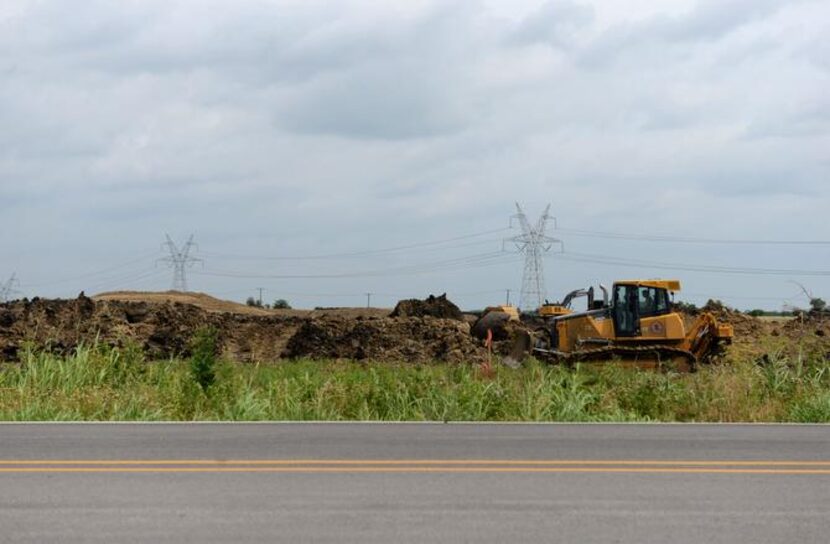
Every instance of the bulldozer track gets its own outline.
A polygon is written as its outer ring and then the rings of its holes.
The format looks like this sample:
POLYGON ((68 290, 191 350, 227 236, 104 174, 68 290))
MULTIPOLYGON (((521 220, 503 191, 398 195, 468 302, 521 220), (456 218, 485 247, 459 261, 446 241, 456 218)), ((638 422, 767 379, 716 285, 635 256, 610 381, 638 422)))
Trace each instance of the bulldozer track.
POLYGON ((658 366, 662 364, 676 361, 678 357, 683 357, 691 370, 695 369, 698 360, 691 352, 670 346, 662 345, 638 346, 628 346, 610 345, 595 348, 578 350, 570 353, 548 356, 556 362, 561 362, 568 364, 579 362, 597 362, 606 361, 613 357, 617 356, 624 360, 634 359, 635 364, 642 357, 649 357, 655 359, 658 366))

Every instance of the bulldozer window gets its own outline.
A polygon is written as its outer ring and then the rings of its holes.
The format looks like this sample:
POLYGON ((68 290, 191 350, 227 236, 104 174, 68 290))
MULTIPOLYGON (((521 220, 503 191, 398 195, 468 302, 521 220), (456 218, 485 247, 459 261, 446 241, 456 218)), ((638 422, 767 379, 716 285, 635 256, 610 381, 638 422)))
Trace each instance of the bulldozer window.
POLYGON ((616 285, 614 291, 614 301, 613 318, 615 330, 618 336, 635 336, 639 333, 638 298, 637 287, 629 285, 616 285))
POLYGON ((642 317, 654 316, 668 313, 669 309, 668 293, 665 290, 642 286, 638 288, 639 293, 638 302, 639 315, 642 317))

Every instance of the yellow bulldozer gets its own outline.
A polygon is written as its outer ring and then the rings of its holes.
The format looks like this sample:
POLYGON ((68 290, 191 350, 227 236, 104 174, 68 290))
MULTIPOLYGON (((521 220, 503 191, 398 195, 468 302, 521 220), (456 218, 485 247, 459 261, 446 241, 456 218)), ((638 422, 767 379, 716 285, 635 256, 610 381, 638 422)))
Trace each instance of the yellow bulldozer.
POLYGON ((707 362, 717 356, 733 337, 733 326, 718 322, 714 315, 703 312, 690 323, 685 323, 684 316, 673 310, 673 295, 681 289, 679 280, 627 280, 614 282, 610 300, 596 301, 590 295, 588 309, 583 312, 564 313, 549 318, 544 326, 534 332, 520 331, 514 339, 510 354, 504 362, 514 365, 530 354, 539 359, 569 364, 576 362, 597 362, 616 359, 644 368, 660 368, 693 371, 699 363, 707 362))

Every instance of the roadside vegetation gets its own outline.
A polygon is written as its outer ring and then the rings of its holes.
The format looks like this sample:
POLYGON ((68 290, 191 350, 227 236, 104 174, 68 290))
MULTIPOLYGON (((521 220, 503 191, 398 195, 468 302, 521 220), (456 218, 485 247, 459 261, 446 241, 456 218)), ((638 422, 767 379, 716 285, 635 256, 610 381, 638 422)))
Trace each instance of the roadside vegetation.
POLYGON ((278 420, 599 421, 757 421, 830 422, 830 365, 823 351, 769 341, 758 354, 733 351, 722 364, 702 368, 694 375, 634 370, 613 364, 571 369, 529 361, 521 369, 445 363, 423 365, 304 360, 274 364, 241 364, 223 360, 216 355, 214 331, 204 330, 193 341, 191 359, 147 362, 139 348, 113 349, 98 345, 82 347, 66 358, 35 350, 22 351, 19 363, 0 366, 0 420, 278 420))

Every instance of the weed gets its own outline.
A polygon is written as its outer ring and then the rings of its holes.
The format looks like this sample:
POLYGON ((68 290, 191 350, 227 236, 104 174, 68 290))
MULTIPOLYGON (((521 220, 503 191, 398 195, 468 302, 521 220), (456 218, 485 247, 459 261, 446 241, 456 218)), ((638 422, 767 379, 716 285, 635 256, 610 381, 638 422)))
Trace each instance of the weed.
POLYGON ((83 346, 65 357, 24 349, 20 364, 0 366, 0 420, 306 420, 569 421, 778 421, 830 422, 830 362, 821 354, 806 353, 801 359, 790 353, 772 353, 762 366, 748 359, 702 368, 695 374, 664 373, 627 369, 615 364, 577 366, 573 369, 545 365, 531 359, 517 371, 495 364, 485 377, 477 365, 451 364, 414 365, 364 362, 300 360, 275 364, 238 364, 217 359, 215 331, 205 330, 194 339, 191 359, 148 362, 134 348, 113 349, 99 345, 83 346))
POLYGON ((190 360, 190 369, 192 378, 201 388, 205 393, 214 384, 216 376, 217 357, 218 351, 217 332, 215 328, 211 327, 206 327, 197 331, 191 344, 192 354, 190 360))

